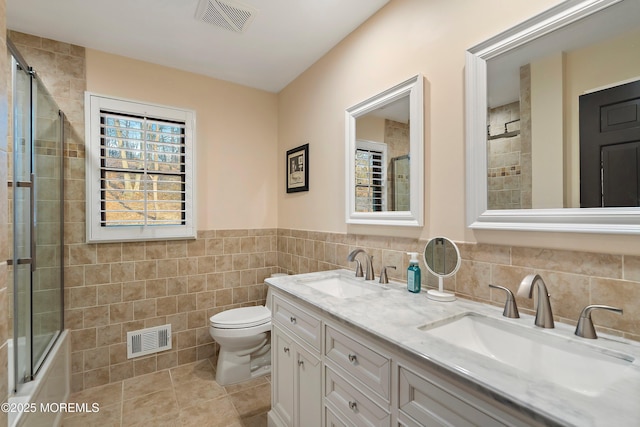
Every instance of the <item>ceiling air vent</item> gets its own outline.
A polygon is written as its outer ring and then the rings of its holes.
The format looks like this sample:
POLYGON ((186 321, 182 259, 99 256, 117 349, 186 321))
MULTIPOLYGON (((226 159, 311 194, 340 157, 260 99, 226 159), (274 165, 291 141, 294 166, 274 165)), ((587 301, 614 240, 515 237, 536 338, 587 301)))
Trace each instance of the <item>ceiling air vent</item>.
POLYGON ((246 30, 253 20, 258 11, 257 9, 239 3, 234 1, 210 0, 200 0, 196 14, 197 19, 206 23, 220 27, 238 33, 242 33, 246 30))

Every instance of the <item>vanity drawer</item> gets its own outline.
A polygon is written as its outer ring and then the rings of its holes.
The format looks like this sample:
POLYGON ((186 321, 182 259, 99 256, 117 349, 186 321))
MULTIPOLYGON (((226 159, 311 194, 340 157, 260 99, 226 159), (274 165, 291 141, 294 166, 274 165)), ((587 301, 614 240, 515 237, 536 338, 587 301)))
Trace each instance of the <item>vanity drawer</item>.
POLYGON ((499 426, 524 426, 528 424, 496 408, 484 404, 463 390, 451 384, 439 381, 437 376, 423 376, 399 366, 399 420, 404 420, 404 424, 409 426, 418 425, 467 427, 480 426, 492 427, 499 426))
POLYGON ((348 421, 348 425, 359 426, 374 426, 379 427, 386 426, 390 426, 391 420, 389 412, 379 406, 347 381, 328 367, 325 367, 325 395, 326 403, 336 408, 338 412, 348 421))
POLYGON ((325 427, 348 427, 348 424, 346 423, 337 415, 335 413, 329 406, 325 406, 325 427))
POLYGON ((283 328, 293 333, 314 348, 319 351, 321 344, 321 322, 319 318, 311 314, 306 310, 286 300, 275 294, 273 298, 272 318, 283 328))
POLYGON ((367 386, 382 397, 388 402, 390 398, 390 359, 382 355, 363 344, 361 340, 356 340, 327 325, 325 333, 325 354, 327 359, 330 360, 367 386))

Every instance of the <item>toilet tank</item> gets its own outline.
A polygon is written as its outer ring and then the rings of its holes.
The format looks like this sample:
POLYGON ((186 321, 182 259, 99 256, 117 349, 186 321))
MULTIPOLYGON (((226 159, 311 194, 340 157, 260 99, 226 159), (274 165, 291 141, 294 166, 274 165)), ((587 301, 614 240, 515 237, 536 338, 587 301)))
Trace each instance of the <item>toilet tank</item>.
POLYGON ((271 297, 272 291, 271 293, 271 288, 269 285, 268 289, 266 299, 265 307, 270 310, 272 305, 271 302, 271 297))
MULTIPOLYGON (((265 307, 271 310, 271 287, 267 285, 268 287, 268 289, 266 299, 265 307)), ((272 278, 286 276, 288 275, 285 273, 273 273, 271 276, 272 278)))

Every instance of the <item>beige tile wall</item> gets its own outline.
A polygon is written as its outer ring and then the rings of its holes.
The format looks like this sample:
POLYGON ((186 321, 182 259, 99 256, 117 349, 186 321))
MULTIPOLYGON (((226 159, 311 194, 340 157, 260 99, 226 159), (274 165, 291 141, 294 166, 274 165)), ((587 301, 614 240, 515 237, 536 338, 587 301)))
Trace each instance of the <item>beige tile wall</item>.
MULTIPOLYGON (((492 139, 488 140, 488 172, 487 176, 488 196, 488 204, 490 209, 520 209, 522 205, 522 194, 523 188, 531 185, 522 182, 522 163, 521 134, 512 137, 492 139)), ((498 136, 505 133, 505 124, 514 120, 520 120, 521 102, 513 102, 489 110, 490 136, 498 136)), ((507 132, 517 131, 521 130, 520 121, 507 125, 507 132)))
POLYGON ((521 180, 521 204, 522 208, 532 208, 532 162, 531 109, 531 78, 530 65, 526 64, 520 68, 520 132, 521 180))
POLYGON ((69 243, 65 283, 65 326, 71 330, 72 360, 72 388, 76 391, 208 358, 215 360, 216 347, 208 332, 209 317, 223 310, 242 306, 262 304, 266 295, 265 278, 277 272, 276 229, 199 231, 197 240, 99 244, 69 243), (164 324, 172 324, 172 349, 158 354, 127 360, 126 332, 164 324))

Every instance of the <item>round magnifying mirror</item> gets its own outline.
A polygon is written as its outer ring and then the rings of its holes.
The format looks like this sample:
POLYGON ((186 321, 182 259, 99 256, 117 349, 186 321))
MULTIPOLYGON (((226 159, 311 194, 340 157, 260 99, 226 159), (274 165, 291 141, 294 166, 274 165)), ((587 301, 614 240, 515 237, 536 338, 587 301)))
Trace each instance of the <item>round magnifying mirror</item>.
POLYGON ((443 283, 443 279, 454 275, 460 267, 461 261, 459 250, 453 241, 445 237, 435 237, 428 241, 424 251, 424 258, 425 264, 429 272, 438 277, 439 283, 438 290, 428 290, 427 295, 428 298, 439 301, 454 301, 456 298, 454 294, 444 291, 443 283))

